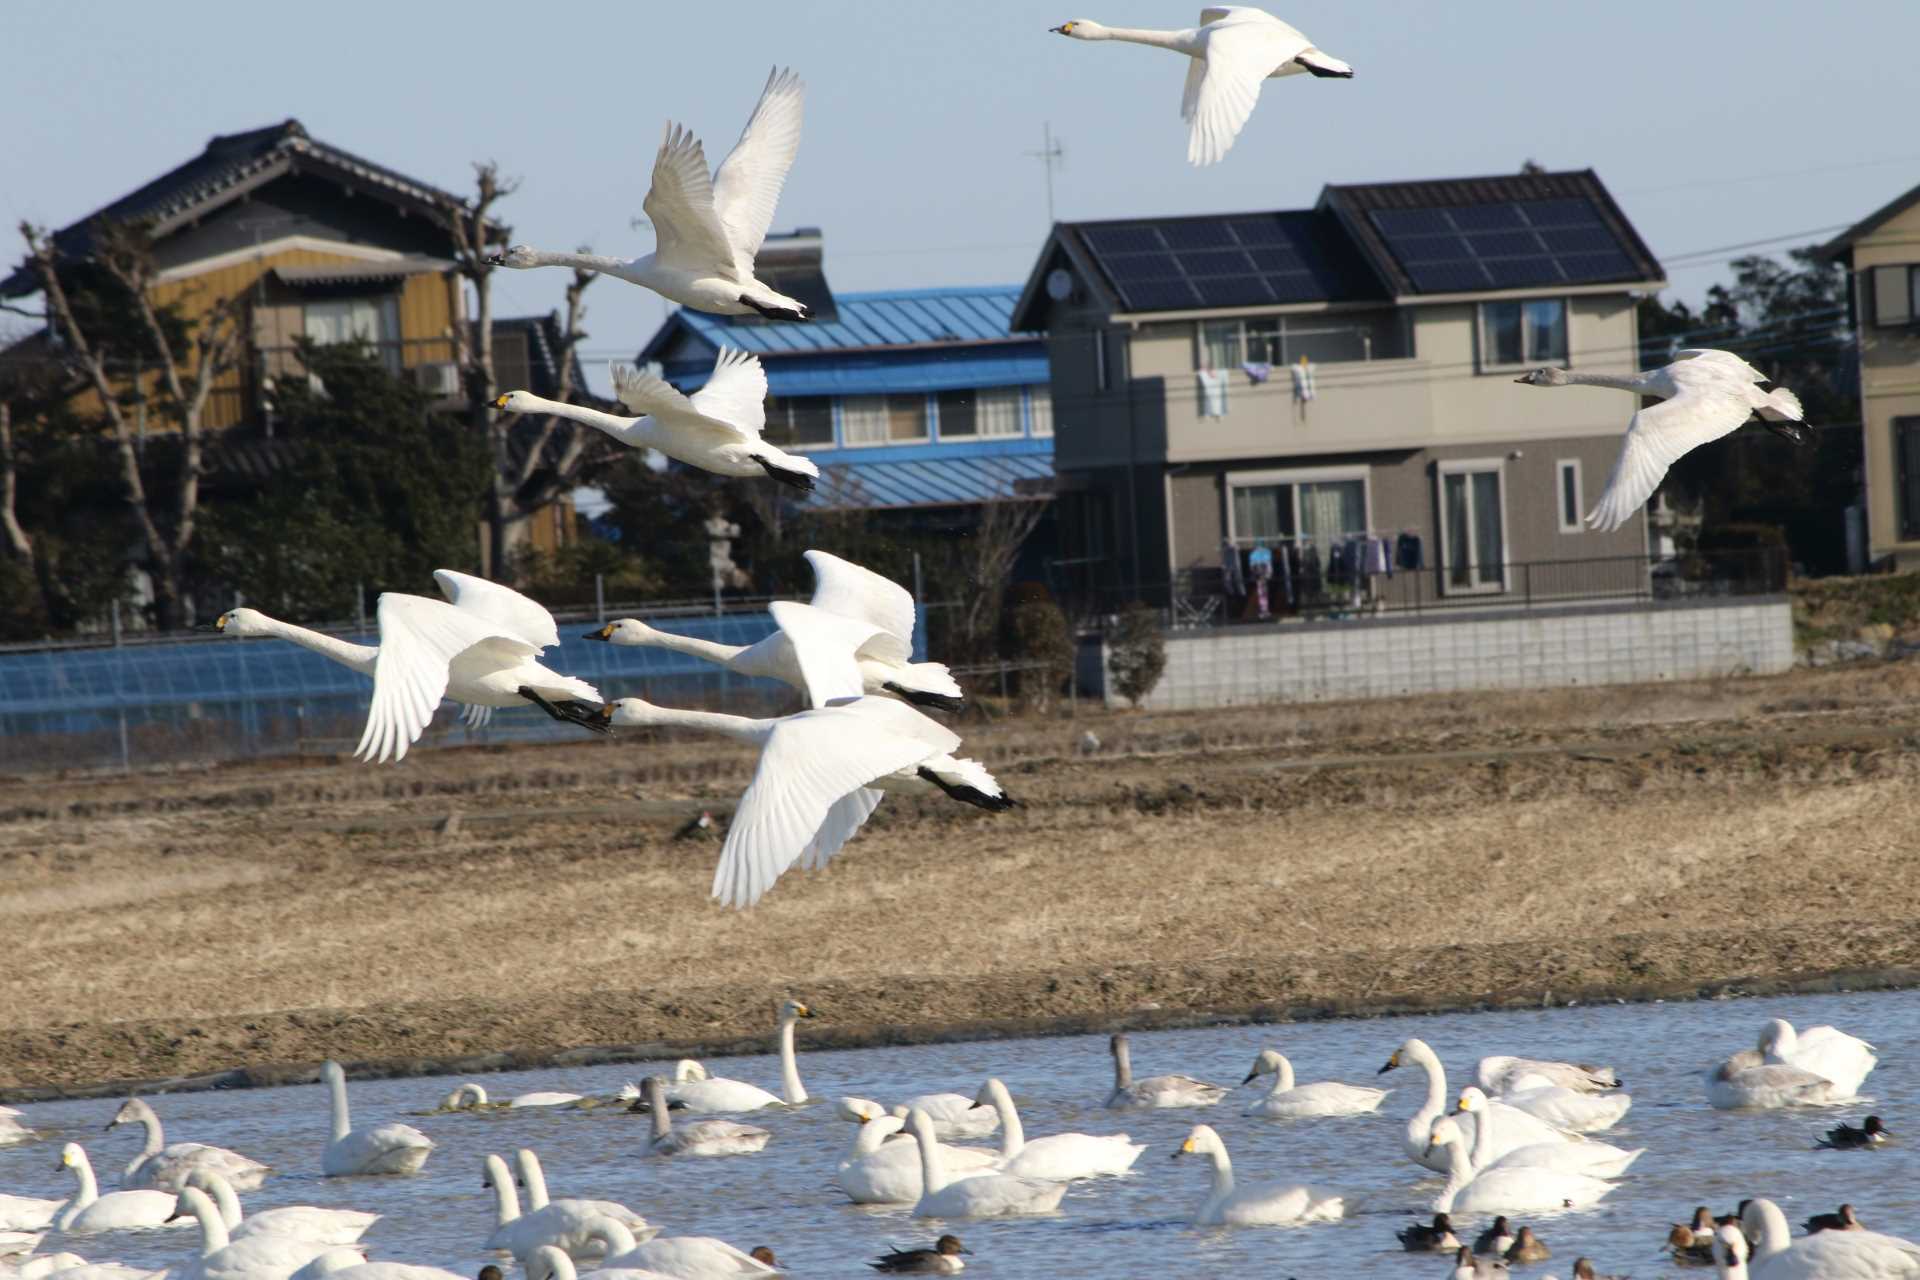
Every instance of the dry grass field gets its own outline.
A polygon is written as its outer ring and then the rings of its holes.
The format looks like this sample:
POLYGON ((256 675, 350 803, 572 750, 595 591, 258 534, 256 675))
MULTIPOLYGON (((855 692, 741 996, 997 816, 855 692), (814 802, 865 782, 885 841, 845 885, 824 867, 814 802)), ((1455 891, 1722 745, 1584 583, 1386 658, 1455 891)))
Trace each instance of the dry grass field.
POLYGON ((929 1024, 1381 998, 1546 992, 1920 964, 1920 663, 1907 662, 1703 684, 1253 708, 1214 713, 1005 720, 968 729, 969 745, 1027 805, 1004 815, 893 797, 828 871, 787 876, 756 910, 731 913, 705 900, 718 843, 671 838, 702 807, 721 815, 746 778, 749 757, 729 744, 641 735, 555 747, 427 752, 391 769, 313 758, 194 772, 8 783, 0 791, 0 1086, 175 1074, 323 1057, 397 1058, 760 1034, 774 996, 792 990, 819 1003, 829 1025, 929 1024), (1088 727, 1104 744, 1090 757, 1073 748, 1088 727))

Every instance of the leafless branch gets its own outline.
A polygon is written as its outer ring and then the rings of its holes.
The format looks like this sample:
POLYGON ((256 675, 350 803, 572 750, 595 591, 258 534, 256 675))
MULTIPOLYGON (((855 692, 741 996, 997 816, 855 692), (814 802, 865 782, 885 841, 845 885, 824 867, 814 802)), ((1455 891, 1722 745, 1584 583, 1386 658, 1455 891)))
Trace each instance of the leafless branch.
POLYGON ((33 555, 33 542, 18 520, 16 510, 17 484, 17 468, 10 403, 0 400, 0 528, 4 528, 9 547, 17 558, 30 563, 33 555))

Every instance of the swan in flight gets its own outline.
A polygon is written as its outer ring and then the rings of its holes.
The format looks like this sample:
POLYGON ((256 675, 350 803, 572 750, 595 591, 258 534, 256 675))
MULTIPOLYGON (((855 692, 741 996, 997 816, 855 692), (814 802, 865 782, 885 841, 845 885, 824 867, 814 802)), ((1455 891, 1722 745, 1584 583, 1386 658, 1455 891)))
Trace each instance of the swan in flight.
POLYGON ((1345 1216, 1344 1196, 1324 1189, 1298 1184, 1243 1188, 1236 1185, 1227 1149, 1212 1126, 1197 1125, 1173 1155, 1205 1155, 1213 1163, 1210 1191, 1191 1221, 1196 1225, 1254 1226, 1337 1220, 1345 1216))
POLYGON ((811 492, 819 475, 818 466, 806 457, 785 452, 762 439, 768 382, 758 357, 733 348, 722 348, 708 383, 690 395, 683 394, 657 375, 619 366, 612 371, 616 396, 635 417, 628 418, 537 396, 525 390, 508 391, 492 401, 496 409, 517 414, 539 413, 565 418, 592 427, 633 448, 652 448, 681 463, 716 474, 737 477, 767 476, 801 492, 811 492))
POLYGON ((1114 1066, 1114 1084, 1105 1104, 1109 1109, 1151 1109, 1216 1105, 1229 1092, 1227 1088, 1178 1074, 1157 1076, 1135 1081, 1132 1077, 1129 1040, 1123 1032, 1110 1036, 1109 1047, 1114 1066))
MULTIPOLYGON (((625 727, 678 726, 718 733, 758 745, 762 749, 754 777, 738 803, 722 849, 711 892, 713 897, 738 908, 753 905, 796 861, 806 869, 821 868, 866 822, 887 790, 921 795, 934 792, 993 811, 1008 809, 1014 802, 980 763, 951 754, 961 745, 959 736, 901 701, 860 695, 856 680, 843 696, 851 699, 772 720, 658 707, 637 698, 618 699, 600 712, 609 724, 625 727)), ((822 681, 808 680, 813 697, 821 698, 822 681)))
POLYGON ((645 1081, 643 1087, 651 1119, 650 1151, 657 1155, 718 1156, 755 1153, 763 1149, 772 1135, 767 1129, 720 1119, 697 1120, 677 1127, 673 1125, 666 1096, 666 1080, 653 1075, 645 1081))
POLYGON ((711 178, 701 142, 688 130, 669 121, 654 163, 651 188, 642 206, 657 235, 655 253, 628 260, 582 253, 544 252, 520 244, 487 259, 493 265, 511 268, 561 266, 607 274, 646 287, 693 310, 720 315, 758 314, 771 319, 809 320, 806 304, 781 294, 755 278, 755 259, 765 239, 787 174, 797 153, 802 125, 804 85, 792 71, 775 68, 738 142, 711 178))
POLYGON ((1129 42, 1170 49, 1190 57, 1180 113, 1189 126, 1188 162, 1199 167, 1221 161, 1252 114, 1264 80, 1306 72, 1318 77, 1352 78, 1354 68, 1316 48, 1304 34, 1262 10, 1244 5, 1203 8, 1198 28, 1163 30, 1107 27, 1097 22, 1075 19, 1050 30, 1079 40, 1129 42))
POLYGON ((1495 1212, 1540 1212, 1587 1207, 1614 1190, 1615 1183, 1584 1173, 1542 1166, 1506 1167, 1497 1163, 1477 1173, 1468 1155, 1465 1137, 1454 1116, 1442 1116, 1432 1124, 1430 1145, 1440 1156, 1448 1180, 1431 1207, 1437 1212, 1473 1214, 1495 1212))
POLYGON ((1578 373, 1551 367, 1534 369, 1515 382, 1544 387, 1583 385, 1606 387, 1661 399, 1659 404, 1637 410, 1631 418, 1623 446, 1598 503, 1586 517, 1587 525, 1604 533, 1619 529, 1652 495, 1673 463, 1693 449, 1728 435, 1756 414, 1767 428, 1801 445, 1809 442, 1807 432, 1795 425, 1805 419, 1798 397, 1788 388, 1760 389, 1767 376, 1733 353, 1714 349, 1678 350, 1675 361, 1661 368, 1625 375, 1578 373))
POLYGON ((120 1182, 128 1189, 149 1188, 177 1193, 195 1171, 218 1173, 235 1190, 256 1190, 271 1171, 268 1166, 228 1149, 196 1143, 166 1144, 162 1125, 153 1107, 141 1098, 128 1098, 107 1126, 109 1130, 125 1123, 139 1123, 145 1128, 145 1142, 142 1152, 126 1166, 120 1182))
POLYGON ((287 1235, 329 1246, 353 1245, 381 1215, 369 1212, 304 1205, 277 1206, 245 1217, 234 1186, 221 1174, 208 1170, 193 1170, 187 1177, 185 1185, 199 1189, 213 1201, 231 1238, 236 1240, 259 1234, 287 1235))
MULTIPOLYGON (((661 647, 723 665, 738 675, 776 679, 807 692, 807 672, 826 662, 845 664, 844 649, 850 644, 861 690, 871 694, 892 693, 915 704, 953 712, 962 710, 964 694, 944 664, 911 661, 916 614, 915 600, 903 587, 880 575, 822 550, 808 550, 803 554, 814 575, 815 591, 809 603, 777 602, 771 607, 777 631, 751 646, 733 646, 657 630, 637 619, 618 619, 585 636, 620 645, 661 647)), ((842 673, 834 687, 843 688, 848 680, 842 673)))
POLYGON ((1002 1130, 1000 1167, 1004 1172, 1051 1182, 1126 1173, 1147 1147, 1133 1142, 1127 1134, 1095 1135, 1075 1132, 1047 1135, 1029 1141, 1007 1088, 998 1078, 989 1078, 983 1085, 973 1105, 994 1108, 1002 1130))
POLYGON ((1598 1093, 1620 1088, 1623 1082, 1613 1068, 1570 1062, 1531 1059, 1522 1057, 1498 1055, 1481 1058, 1476 1067, 1476 1084, 1490 1096, 1497 1097, 1514 1089, 1517 1082, 1528 1076, 1536 1076, 1548 1083, 1584 1093, 1598 1093))
POLYGON ((1268 1049, 1259 1054, 1242 1084, 1249 1084, 1265 1073, 1275 1075, 1275 1081, 1270 1091, 1246 1107, 1245 1114, 1273 1118, 1285 1118, 1358 1115, 1377 1111, 1389 1091, 1335 1082, 1319 1082, 1297 1087, 1291 1062, 1276 1050, 1268 1049))
POLYGON ((920 1149, 923 1191, 912 1212, 916 1218, 976 1218, 1026 1216, 1056 1212, 1067 1188, 1065 1182, 1051 1182, 1009 1173, 991 1171, 951 1178, 945 1162, 944 1150, 934 1134, 931 1120, 923 1111, 914 1110, 906 1123, 920 1149))
POLYGON ((395 1122, 368 1130, 354 1130, 351 1126, 344 1071, 336 1061, 328 1060, 322 1064, 320 1077, 330 1094, 332 1137, 324 1151, 322 1172, 326 1176, 379 1175, 411 1175, 422 1167, 435 1145, 425 1134, 411 1126, 395 1122))
POLYGON ((1770 1199, 1753 1199, 1746 1204, 1737 1226, 1730 1223, 1720 1228, 1716 1255, 1724 1255, 1723 1274, 1755 1280, 1822 1280, 1829 1277, 1871 1277, 1882 1280, 1920 1277, 1920 1245, 1907 1239, 1869 1230, 1824 1231, 1795 1239, 1783 1211, 1770 1199), (1753 1239, 1750 1269, 1724 1265, 1745 1259, 1747 1239, 1753 1239))
POLYGON ((447 601, 391 592, 381 594, 376 612, 381 641, 378 647, 355 644, 274 619, 247 607, 221 614, 213 626, 222 633, 240 637, 270 636, 289 640, 374 679, 374 690, 368 720, 355 753, 361 760, 402 760, 427 727, 444 696, 469 705, 468 723, 483 724, 493 708, 533 704, 555 719, 604 733, 604 722, 594 716, 601 694, 587 682, 552 672, 534 660, 542 649, 560 644, 551 613, 508 587, 444 568, 433 574, 447 601))
POLYGON ((178 1204, 176 1194, 152 1189, 126 1190, 101 1195, 88 1155, 79 1144, 70 1142, 63 1145, 61 1167, 72 1171, 76 1180, 76 1193, 60 1206, 50 1224, 54 1230, 69 1234, 82 1234, 168 1225, 174 1218, 178 1204))
MULTIPOLYGON (((1450 1102, 1443 1065, 1429 1045, 1419 1038, 1411 1038, 1402 1043, 1380 1070, 1380 1075, 1409 1063, 1420 1066, 1426 1075, 1427 1091, 1424 1103, 1406 1123, 1404 1145, 1407 1155, 1416 1162, 1441 1173, 1446 1169, 1441 1151, 1430 1140, 1433 1123, 1445 1115, 1450 1102)), ((1530 1144, 1568 1140, 1571 1135, 1523 1111, 1494 1102, 1493 1107, 1501 1110, 1501 1126, 1492 1154, 1496 1157, 1511 1149, 1530 1144)), ((1469 1147, 1477 1129, 1476 1117, 1471 1112, 1453 1118, 1469 1147)))

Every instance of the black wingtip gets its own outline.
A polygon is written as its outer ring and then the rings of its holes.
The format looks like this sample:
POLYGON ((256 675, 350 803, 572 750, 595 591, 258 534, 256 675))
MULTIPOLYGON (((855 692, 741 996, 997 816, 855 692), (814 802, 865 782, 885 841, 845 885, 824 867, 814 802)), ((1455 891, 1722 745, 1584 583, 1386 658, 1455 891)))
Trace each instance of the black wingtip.
POLYGON ((956 714, 965 708, 964 698, 921 690, 908 689, 896 682, 887 682, 881 686, 915 706, 929 707, 956 714))
POLYGON ((769 477, 788 487, 810 495, 815 489, 815 477, 802 472, 777 466, 765 457, 756 457, 755 461, 760 464, 769 477))

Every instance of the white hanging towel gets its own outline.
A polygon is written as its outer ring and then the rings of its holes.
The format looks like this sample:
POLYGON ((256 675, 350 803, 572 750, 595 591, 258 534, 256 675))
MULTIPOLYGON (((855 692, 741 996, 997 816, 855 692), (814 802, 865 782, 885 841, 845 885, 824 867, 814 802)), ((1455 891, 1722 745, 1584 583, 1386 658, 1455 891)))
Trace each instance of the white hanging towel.
POLYGON ((1199 396, 1199 411, 1203 417, 1225 417, 1227 412, 1227 399, 1228 377, 1223 370, 1201 369, 1196 373, 1199 396))
POLYGON ((1314 369, 1312 363, 1304 356, 1290 368, 1294 399, 1299 402, 1307 402, 1315 399, 1314 369))

